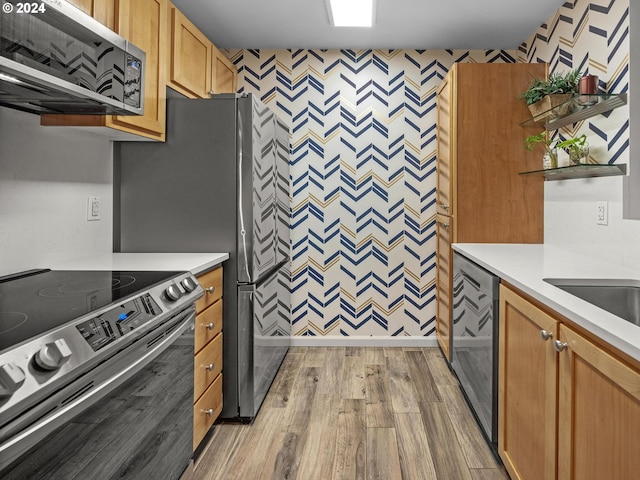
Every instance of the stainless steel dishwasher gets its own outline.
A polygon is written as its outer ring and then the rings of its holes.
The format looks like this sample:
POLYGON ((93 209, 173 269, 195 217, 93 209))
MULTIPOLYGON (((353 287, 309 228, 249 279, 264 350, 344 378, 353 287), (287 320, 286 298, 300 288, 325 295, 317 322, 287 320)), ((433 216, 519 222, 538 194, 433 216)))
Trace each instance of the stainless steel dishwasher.
POLYGON ((459 380, 464 396, 494 453, 497 457, 497 439, 498 349, 499 278, 455 251, 453 256, 452 335, 452 354, 451 367, 459 380))

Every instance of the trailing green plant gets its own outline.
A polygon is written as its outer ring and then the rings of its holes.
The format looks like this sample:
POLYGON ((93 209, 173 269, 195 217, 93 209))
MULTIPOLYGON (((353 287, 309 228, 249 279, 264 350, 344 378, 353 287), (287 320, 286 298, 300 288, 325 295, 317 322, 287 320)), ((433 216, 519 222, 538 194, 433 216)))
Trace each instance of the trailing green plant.
POLYGON ((524 100, 529 105, 535 103, 550 94, 574 94, 578 93, 578 83, 583 74, 577 69, 566 72, 555 72, 549 75, 548 81, 534 78, 527 89, 519 95, 519 98, 524 100))
POLYGON ((565 140, 556 144, 556 147, 562 149, 566 150, 569 156, 570 163, 574 165, 580 163, 580 159, 588 157, 588 143, 586 142, 587 138, 585 134, 583 135, 565 140))
POLYGON ((545 130, 539 134, 530 136, 525 139, 523 143, 526 149, 530 151, 539 143, 543 144, 545 149, 545 153, 542 158, 543 162, 543 168, 557 168, 558 164, 557 151, 552 145, 553 142, 550 138, 549 133, 545 130))
POLYGON ((568 149, 584 146, 587 138, 585 134, 584 134, 579 137, 571 138, 557 143, 556 146, 558 148, 565 149, 570 150, 568 149))
POLYGON ((530 151, 539 143, 544 143, 545 149, 550 151, 551 147, 552 140, 550 139, 547 131, 544 131, 539 134, 530 136, 525 139, 523 143, 526 149, 530 151))

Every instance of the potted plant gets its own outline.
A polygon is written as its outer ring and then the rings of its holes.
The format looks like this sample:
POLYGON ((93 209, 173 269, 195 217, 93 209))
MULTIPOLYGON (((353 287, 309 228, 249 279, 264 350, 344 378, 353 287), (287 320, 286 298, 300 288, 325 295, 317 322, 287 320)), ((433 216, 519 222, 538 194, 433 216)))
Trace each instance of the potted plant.
MULTIPOLYGON (((534 78, 528 88, 520 94, 520 98, 526 102, 533 116, 536 117, 545 112, 549 114, 552 109, 557 106, 566 102, 574 95, 578 93, 578 85, 582 75, 579 70, 575 69, 567 72, 557 72, 550 74, 547 80, 543 80, 534 78)), ((567 113, 569 107, 567 103, 566 107, 567 111, 556 112, 559 116, 567 113)))
POLYGON ((543 169, 558 168, 558 160, 556 147, 552 146, 552 142, 547 131, 544 131, 539 134, 529 136, 523 142, 526 149, 530 151, 539 143, 543 144, 545 150, 543 157, 543 169))
POLYGON ((587 163, 589 152, 589 145, 586 140, 587 138, 585 134, 584 134, 579 137, 571 138, 557 143, 556 148, 565 149, 569 156, 569 161, 570 165, 578 165, 587 163))

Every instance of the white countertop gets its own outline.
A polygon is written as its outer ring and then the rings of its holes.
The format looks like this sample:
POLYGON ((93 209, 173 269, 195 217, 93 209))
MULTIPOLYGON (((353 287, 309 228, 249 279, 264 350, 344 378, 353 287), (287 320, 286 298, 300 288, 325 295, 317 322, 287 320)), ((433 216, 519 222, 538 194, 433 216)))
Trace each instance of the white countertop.
POLYGON ((512 285, 634 358, 640 361, 640 328, 606 311, 543 281, 544 278, 632 279, 640 281, 640 271, 619 265, 597 260, 549 245, 535 244, 453 244, 453 250, 459 252, 512 285))
POLYGON ((211 269, 229 258, 229 253, 114 253, 108 254, 86 256, 53 264, 47 267, 56 270, 144 270, 167 271, 188 271, 195 275, 211 269))

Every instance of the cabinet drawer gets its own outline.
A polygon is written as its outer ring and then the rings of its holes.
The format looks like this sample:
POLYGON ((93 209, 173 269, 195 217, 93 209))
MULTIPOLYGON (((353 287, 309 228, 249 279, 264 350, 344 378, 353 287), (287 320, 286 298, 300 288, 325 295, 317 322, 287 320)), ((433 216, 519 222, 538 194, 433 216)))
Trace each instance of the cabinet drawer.
POLYGON ((194 402, 196 402, 207 388, 221 372, 222 368, 222 334, 219 334, 214 340, 207 344, 194 358, 194 402))
POLYGON ((222 410, 222 375, 219 375, 194 406, 194 439, 193 448, 196 449, 219 415, 222 410))
POLYGON ((217 335, 221 332, 222 326, 223 300, 219 300, 197 315, 195 326, 195 352, 199 351, 217 335))
POLYGON ((199 299, 196 303, 197 312, 201 312, 207 307, 222 297, 223 273, 223 269, 220 267, 197 277, 200 284, 205 291, 204 296, 199 299))

